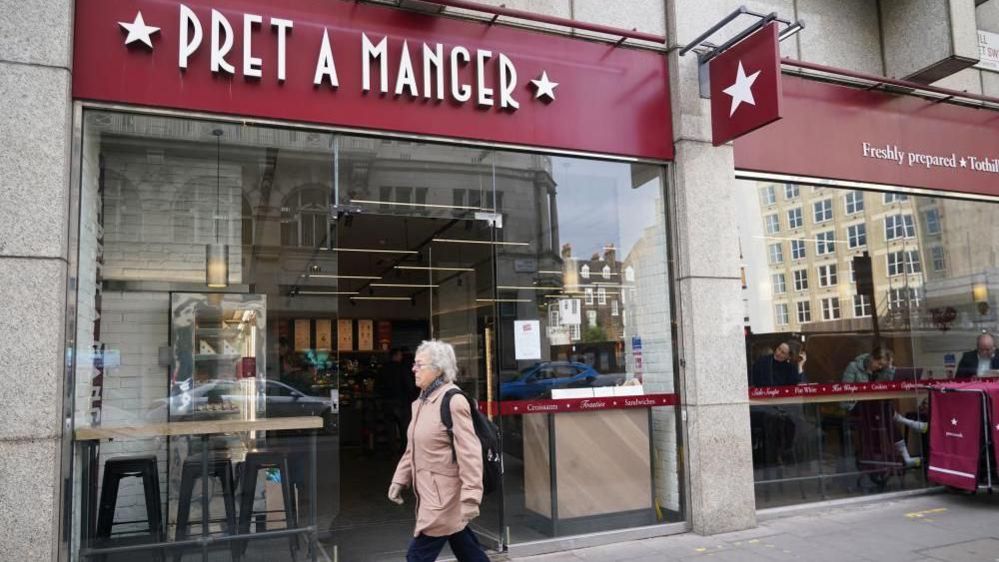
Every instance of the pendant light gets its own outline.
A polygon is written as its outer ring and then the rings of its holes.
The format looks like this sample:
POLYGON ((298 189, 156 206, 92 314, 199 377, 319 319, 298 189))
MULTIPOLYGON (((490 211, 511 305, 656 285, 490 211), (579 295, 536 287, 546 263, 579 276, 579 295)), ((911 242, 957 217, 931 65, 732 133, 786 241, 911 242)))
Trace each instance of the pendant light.
POLYGON ((227 244, 223 244, 220 239, 221 203, 221 192, 220 185, 221 181, 220 168, 221 138, 223 133, 222 129, 216 129, 211 132, 217 138, 217 176, 216 207, 213 219, 214 225, 214 241, 206 246, 206 280, 209 288, 224 288, 228 286, 228 273, 229 249, 227 244))

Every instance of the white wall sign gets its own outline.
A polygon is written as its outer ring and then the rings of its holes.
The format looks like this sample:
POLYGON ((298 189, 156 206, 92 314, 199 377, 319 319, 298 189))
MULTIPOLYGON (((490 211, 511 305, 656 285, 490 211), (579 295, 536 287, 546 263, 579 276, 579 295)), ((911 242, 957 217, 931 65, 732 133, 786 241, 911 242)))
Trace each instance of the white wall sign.
POLYGON ((564 325, 581 324, 581 312, 580 299, 559 299, 559 311, 560 323, 564 325))
POLYGON ((515 339, 515 356, 516 360, 532 360, 541 359, 541 339, 540 322, 537 320, 530 320, 526 321, 514 321, 515 339))

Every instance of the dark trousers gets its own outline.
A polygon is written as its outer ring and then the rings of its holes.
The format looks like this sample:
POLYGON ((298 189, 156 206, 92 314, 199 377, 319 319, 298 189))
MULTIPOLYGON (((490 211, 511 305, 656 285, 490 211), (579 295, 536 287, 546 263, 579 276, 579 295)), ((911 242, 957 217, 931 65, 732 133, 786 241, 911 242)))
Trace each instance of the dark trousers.
POLYGON ((471 529, 467 526, 462 530, 449 536, 433 537, 421 534, 410 542, 406 558, 406 562, 435 562, 445 543, 449 543, 452 551, 459 562, 489 562, 489 560, 471 529))

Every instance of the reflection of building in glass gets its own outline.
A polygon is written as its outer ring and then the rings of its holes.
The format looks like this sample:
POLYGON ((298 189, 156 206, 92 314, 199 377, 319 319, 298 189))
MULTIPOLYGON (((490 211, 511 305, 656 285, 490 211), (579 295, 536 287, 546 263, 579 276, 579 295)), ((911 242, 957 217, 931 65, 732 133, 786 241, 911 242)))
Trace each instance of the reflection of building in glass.
POLYGON ((759 219, 748 215, 742 224, 746 282, 747 322, 754 332, 867 330, 871 327, 870 317, 875 309, 884 328, 909 322, 909 315, 922 306, 927 266, 935 254, 926 249, 936 247, 926 235, 931 228, 939 236, 940 212, 934 199, 919 202, 918 206, 905 194, 869 192, 785 184, 760 183, 756 189, 759 219), (875 303, 857 292, 852 259, 865 253, 871 256, 875 303))

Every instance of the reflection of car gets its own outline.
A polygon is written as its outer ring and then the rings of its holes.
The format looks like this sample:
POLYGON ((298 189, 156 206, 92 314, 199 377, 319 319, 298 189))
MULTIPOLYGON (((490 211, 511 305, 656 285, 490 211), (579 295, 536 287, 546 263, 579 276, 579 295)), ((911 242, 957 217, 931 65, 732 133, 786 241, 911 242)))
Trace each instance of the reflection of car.
MULTIPOLYGON (((159 400, 160 404, 154 411, 164 410, 168 401, 171 416, 187 416, 203 414, 211 414, 213 410, 203 411, 204 406, 212 402, 219 403, 222 408, 232 405, 238 407, 244 403, 251 378, 242 381, 230 380, 212 380, 204 382, 186 393, 180 384, 168 400, 159 400)), ((280 381, 266 380, 264 386, 256 389, 258 397, 265 406, 264 412, 258 412, 258 416, 269 417, 317 416, 323 417, 325 429, 333 428, 332 402, 330 397, 310 396, 280 381)), ((224 414, 225 410, 218 411, 224 414)))
POLYGON ((535 398, 550 394, 551 389, 593 386, 599 376, 596 370, 586 364, 575 362, 541 362, 523 371, 514 379, 501 383, 500 388, 500 398, 504 400, 511 400, 535 398))

